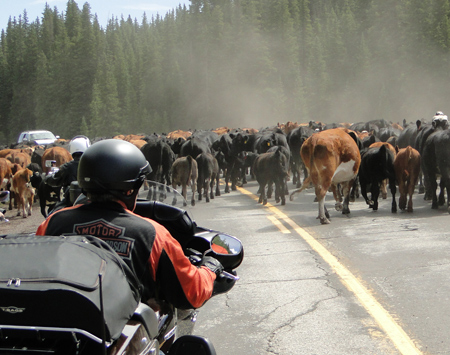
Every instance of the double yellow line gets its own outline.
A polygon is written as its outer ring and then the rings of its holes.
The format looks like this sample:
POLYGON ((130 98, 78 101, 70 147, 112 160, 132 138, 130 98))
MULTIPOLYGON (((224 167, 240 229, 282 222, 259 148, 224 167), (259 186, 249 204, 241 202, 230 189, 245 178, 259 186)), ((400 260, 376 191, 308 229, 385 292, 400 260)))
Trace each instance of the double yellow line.
MULTIPOLYGON (((277 208, 269 203, 266 206, 273 215, 267 217, 275 225, 284 233, 290 233, 290 230, 285 227, 280 221, 284 222, 288 225, 309 244, 311 248, 319 254, 323 260, 329 264, 339 277, 348 290, 354 294, 361 304, 380 326, 392 341, 401 354, 408 355, 418 355, 422 353, 402 328, 386 310, 382 306, 365 286, 318 241, 286 215, 277 208)), ((257 201, 259 197, 245 189, 238 187, 238 191, 257 201)))

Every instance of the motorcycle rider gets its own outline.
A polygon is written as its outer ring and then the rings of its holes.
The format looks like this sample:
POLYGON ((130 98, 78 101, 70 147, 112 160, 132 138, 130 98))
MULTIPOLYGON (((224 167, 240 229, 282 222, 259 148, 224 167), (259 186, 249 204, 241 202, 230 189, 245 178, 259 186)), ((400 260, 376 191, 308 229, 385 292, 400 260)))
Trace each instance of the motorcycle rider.
POLYGON ((143 286, 141 299, 155 309, 154 299, 167 302, 180 309, 200 308, 212 295, 215 278, 222 272, 223 268, 219 261, 211 257, 204 257, 199 267, 191 264, 180 245, 163 226, 152 220, 133 213, 138 192, 151 168, 141 151, 131 143, 115 139, 107 139, 94 144, 85 151, 80 160, 78 172, 78 183, 88 198, 88 203, 65 208, 50 215, 38 228, 36 235, 89 234, 98 237, 109 243, 131 268, 143 286))
POLYGON ((85 150, 91 145, 89 138, 85 136, 80 135, 73 138, 69 143, 69 151, 74 159, 60 166, 59 170, 54 173, 47 176, 45 180, 45 183, 53 187, 57 187, 61 186, 64 192, 64 196, 63 200, 57 203, 54 207, 51 212, 53 212, 59 209, 67 206, 73 204, 70 198, 70 188, 71 182, 77 180, 77 173, 80 159, 85 150))

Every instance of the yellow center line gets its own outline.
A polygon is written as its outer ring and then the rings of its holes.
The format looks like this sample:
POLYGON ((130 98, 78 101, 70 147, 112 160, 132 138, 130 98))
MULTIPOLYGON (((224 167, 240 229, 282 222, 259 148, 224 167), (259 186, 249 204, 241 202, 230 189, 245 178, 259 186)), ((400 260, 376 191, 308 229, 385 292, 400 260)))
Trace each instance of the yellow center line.
POLYGON ((282 233, 289 234, 291 233, 276 217, 272 215, 267 216, 267 217, 282 233))
MULTIPOLYGON (((283 221, 289 225, 300 236, 309 244, 312 249, 318 253, 325 262, 327 262, 336 273, 350 292, 354 294, 362 305, 375 320, 394 344, 401 354, 408 355, 417 355, 422 353, 402 328, 389 313, 382 306, 365 286, 343 265, 319 242, 312 236, 276 207, 267 202, 266 208, 278 217, 277 222, 283 221)), ((245 189, 238 187, 238 191, 258 201, 259 197, 245 189)))

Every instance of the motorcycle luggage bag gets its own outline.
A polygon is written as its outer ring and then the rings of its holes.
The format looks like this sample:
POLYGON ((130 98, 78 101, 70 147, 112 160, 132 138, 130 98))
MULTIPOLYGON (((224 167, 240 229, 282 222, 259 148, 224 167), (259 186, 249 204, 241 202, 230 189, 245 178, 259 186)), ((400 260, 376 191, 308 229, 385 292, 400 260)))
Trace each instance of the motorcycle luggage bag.
POLYGON ((118 339, 124 326, 133 314, 139 302, 139 293, 137 284, 130 269, 108 245, 99 239, 91 236, 63 236, 5 235, 0 237, 0 329, 17 326, 46 327, 80 329, 102 340, 104 332, 106 342, 118 339), (103 301, 104 319, 101 310, 101 292, 103 301))

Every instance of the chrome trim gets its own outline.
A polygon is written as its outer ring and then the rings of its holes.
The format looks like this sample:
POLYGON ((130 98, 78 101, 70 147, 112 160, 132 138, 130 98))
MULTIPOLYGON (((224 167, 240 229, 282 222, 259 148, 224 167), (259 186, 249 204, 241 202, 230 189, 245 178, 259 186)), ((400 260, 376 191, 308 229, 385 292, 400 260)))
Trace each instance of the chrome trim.
MULTIPOLYGON (((40 331, 61 332, 66 333, 76 333, 81 334, 94 341, 101 344, 103 342, 102 339, 84 330, 76 328, 62 328, 54 327, 32 326, 24 326, 4 325, 0 325, 0 334, 5 329, 16 330, 35 331, 39 332, 40 331)), ((110 341, 106 343, 107 346, 111 345, 110 341)))

